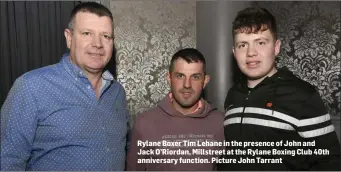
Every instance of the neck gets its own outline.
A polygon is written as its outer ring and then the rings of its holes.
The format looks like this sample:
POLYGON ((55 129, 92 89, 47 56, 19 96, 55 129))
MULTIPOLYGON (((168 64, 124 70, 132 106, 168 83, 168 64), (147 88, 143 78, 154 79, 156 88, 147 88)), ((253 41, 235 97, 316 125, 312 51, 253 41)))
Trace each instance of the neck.
POLYGON ((96 97, 99 98, 100 94, 100 90, 102 85, 102 81, 101 77, 103 77, 99 74, 94 74, 86 73, 86 75, 87 77, 94 89, 96 94, 96 97))
POLYGON ((174 101, 173 104, 173 106, 176 110, 184 115, 192 114, 198 107, 199 102, 198 102, 194 105, 192 107, 186 108, 181 107, 178 103, 174 101))
POLYGON ((274 67, 269 73, 261 78, 257 79, 253 80, 255 79, 250 79, 246 80, 249 82, 247 83, 249 88, 253 88, 255 87, 262 81, 267 77, 271 77, 273 75, 277 72, 277 69, 274 67))
POLYGON ((75 62, 72 57, 70 53, 69 58, 71 62, 72 63, 76 65, 81 69, 82 69, 82 70, 93 87, 95 91, 96 97, 99 98, 100 94, 100 90, 102 83, 101 76, 102 78, 102 72, 100 72, 92 73, 88 71, 84 68, 83 68, 75 63, 75 62))

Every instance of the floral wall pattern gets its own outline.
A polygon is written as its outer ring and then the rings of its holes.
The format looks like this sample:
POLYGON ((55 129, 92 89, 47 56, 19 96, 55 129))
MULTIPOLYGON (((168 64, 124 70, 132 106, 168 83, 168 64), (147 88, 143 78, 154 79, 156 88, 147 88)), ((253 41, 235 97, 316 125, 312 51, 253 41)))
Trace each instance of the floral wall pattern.
POLYGON ((117 51, 116 57, 117 65, 117 79, 124 87, 126 91, 128 103, 128 107, 133 121, 138 114, 152 107, 169 92, 169 86, 166 80, 166 75, 171 57, 177 50, 187 47, 196 47, 196 8, 195 1, 171 1, 167 0, 161 1, 145 1, 112 1, 109 3, 111 11, 113 12, 115 29, 114 31, 115 37, 115 43, 117 51))
MULTIPOLYGON (((115 42, 117 50, 116 60, 117 64, 117 78, 124 86, 127 94, 128 106, 133 119, 140 113, 154 106, 170 90, 165 77, 171 56, 178 50, 182 48, 196 46, 196 1, 175 1, 165 0, 159 1, 145 0, 143 1, 109 1, 105 3, 113 12, 115 24, 115 42)), ((341 74, 340 10, 341 2, 319 2, 315 1, 309 2, 270 2, 263 2, 255 1, 251 5, 264 7, 270 10, 277 17, 279 36, 282 42, 282 48, 277 63, 278 67, 286 66, 299 77, 315 86, 319 91, 331 115, 339 118, 341 114, 341 74)))
POLYGON ((281 41, 281 52, 278 59, 278 67, 286 66, 300 78, 314 85, 318 90, 328 109, 330 114, 334 117, 340 117, 341 113, 341 75, 340 68, 341 64, 340 19, 340 11, 341 3, 336 1, 325 2, 312 1, 314 2, 254 2, 253 5, 266 8, 274 14, 277 20, 278 26, 279 37, 281 41))

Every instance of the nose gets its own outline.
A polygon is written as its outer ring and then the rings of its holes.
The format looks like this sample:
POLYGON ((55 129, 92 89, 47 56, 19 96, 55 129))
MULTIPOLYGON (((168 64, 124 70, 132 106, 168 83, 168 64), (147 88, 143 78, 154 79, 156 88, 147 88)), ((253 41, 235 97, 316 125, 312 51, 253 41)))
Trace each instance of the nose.
POLYGON ((101 37, 100 35, 94 35, 91 43, 92 46, 98 48, 102 48, 103 46, 102 42, 101 37))
POLYGON ((190 78, 185 78, 184 80, 183 87, 186 88, 191 88, 191 82, 190 78))
POLYGON ((250 45, 249 47, 248 45, 247 52, 247 56, 250 57, 256 56, 258 54, 255 47, 253 46, 255 45, 250 45))

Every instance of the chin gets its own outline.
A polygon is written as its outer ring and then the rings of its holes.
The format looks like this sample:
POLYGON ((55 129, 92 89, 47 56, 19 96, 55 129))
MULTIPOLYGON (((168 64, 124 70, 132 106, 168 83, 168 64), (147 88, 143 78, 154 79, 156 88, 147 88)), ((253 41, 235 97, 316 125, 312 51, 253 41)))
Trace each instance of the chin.
POLYGON ((253 80, 257 80, 262 78, 266 76, 268 74, 264 73, 259 73, 255 74, 255 73, 250 74, 251 73, 245 75, 249 78, 247 79, 253 80))
POLYGON ((97 73, 102 72, 103 68, 102 67, 88 66, 86 67, 87 71, 89 71, 91 73, 97 73))
POLYGON ((198 99, 189 99, 191 100, 183 101, 181 102, 181 106, 185 108, 192 108, 195 104, 196 106, 196 103, 200 100, 198 99))
POLYGON ((98 69, 105 67, 104 66, 102 62, 97 62, 95 63, 89 63, 89 65, 87 65, 89 68, 98 69))
POLYGON ((195 104, 196 103, 190 103, 192 104, 186 103, 182 103, 180 104, 182 108, 188 109, 193 107, 195 104))
POLYGON ((248 76, 248 80, 257 80, 263 78, 265 76, 261 75, 263 76, 248 76))

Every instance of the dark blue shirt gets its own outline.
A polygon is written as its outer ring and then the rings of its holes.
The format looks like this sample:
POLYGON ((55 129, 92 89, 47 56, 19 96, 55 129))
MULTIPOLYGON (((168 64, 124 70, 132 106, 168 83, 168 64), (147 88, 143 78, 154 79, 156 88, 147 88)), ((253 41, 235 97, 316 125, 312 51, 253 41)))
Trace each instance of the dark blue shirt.
POLYGON ((29 72, 18 78, 11 89, 6 100, 1 109, 1 170, 93 170, 108 170, 112 171, 117 170, 124 170, 126 154, 129 114, 127 109, 125 92, 122 86, 116 81, 108 71, 104 72, 102 76, 102 86, 100 98, 97 99, 94 89, 80 68, 70 62, 67 53, 58 64, 52 65, 29 72))

